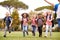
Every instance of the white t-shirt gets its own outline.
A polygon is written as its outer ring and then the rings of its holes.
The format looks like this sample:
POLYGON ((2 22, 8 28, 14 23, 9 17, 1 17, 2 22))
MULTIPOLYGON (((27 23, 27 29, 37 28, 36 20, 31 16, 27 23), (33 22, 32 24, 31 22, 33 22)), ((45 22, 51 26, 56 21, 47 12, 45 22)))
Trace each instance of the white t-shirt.
POLYGON ((58 7, 56 14, 57 12, 57 19, 60 18, 60 3, 58 7))

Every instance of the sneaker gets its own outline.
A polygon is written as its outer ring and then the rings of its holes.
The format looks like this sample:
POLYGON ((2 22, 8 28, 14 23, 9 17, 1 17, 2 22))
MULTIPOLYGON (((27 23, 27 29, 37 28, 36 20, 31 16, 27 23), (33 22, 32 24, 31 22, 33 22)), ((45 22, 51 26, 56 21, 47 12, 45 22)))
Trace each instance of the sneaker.
POLYGON ((6 35, 3 36, 6 37, 6 35))
POLYGON ((42 37, 42 35, 39 35, 39 37, 42 37))
POLYGON ((11 31, 8 32, 11 33, 11 31))

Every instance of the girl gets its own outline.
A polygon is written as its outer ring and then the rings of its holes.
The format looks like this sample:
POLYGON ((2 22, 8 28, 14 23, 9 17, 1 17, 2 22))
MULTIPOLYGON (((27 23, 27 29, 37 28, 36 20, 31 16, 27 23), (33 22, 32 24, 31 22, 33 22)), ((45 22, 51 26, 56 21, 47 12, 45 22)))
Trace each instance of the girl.
POLYGON ((25 36, 25 32, 26 32, 28 36, 28 14, 27 13, 23 13, 22 16, 22 21, 23 33, 24 38, 25 36))
POLYGON ((35 14, 31 20, 32 32, 33 36, 35 36, 36 24, 36 17, 35 14))
POLYGON ((48 30, 50 27, 50 37, 52 34, 52 22, 51 22, 53 17, 52 16, 51 12, 46 12, 47 14, 45 18, 46 18, 46 32, 45 36, 46 38, 48 34, 48 30))

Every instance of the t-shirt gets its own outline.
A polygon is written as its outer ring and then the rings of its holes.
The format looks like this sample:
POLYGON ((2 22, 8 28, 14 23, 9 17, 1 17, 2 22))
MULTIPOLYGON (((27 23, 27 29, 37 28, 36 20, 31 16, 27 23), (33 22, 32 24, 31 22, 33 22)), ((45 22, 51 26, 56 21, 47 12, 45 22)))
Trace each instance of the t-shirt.
POLYGON ((58 7, 56 14, 57 12, 57 18, 60 18, 60 3, 58 7))
POLYGON ((11 21, 12 18, 9 16, 7 17, 6 18, 5 16, 4 21, 8 27, 10 25, 11 21))
POLYGON ((26 25, 24 26, 28 25, 28 21, 27 18, 23 18, 23 25, 26 25))
POLYGON ((48 25, 52 25, 52 22, 49 20, 52 20, 52 16, 48 15, 47 14, 46 23, 48 25))
POLYGON ((44 19, 41 18, 37 19, 37 22, 38 26, 42 26, 43 24, 43 20, 44 19))
POLYGON ((33 18, 31 22, 31 25, 36 25, 36 19, 33 18))

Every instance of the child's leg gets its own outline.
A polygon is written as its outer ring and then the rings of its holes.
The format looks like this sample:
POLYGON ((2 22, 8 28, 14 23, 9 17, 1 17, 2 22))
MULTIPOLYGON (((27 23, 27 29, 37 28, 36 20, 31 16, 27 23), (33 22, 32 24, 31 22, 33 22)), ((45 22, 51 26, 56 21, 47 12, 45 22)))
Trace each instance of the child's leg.
POLYGON ((49 35, 48 34, 48 31, 49 25, 46 25, 46 32, 45 36, 49 35))
POLYGON ((8 25, 8 28, 7 28, 9 32, 10 33, 11 33, 11 29, 8 25))
POLYGON ((32 31, 34 37, 35 35, 36 26, 33 26, 32 24, 32 31))
POLYGON ((38 27, 39 36, 40 38, 40 27, 38 27))
POLYGON ((25 26, 23 26, 23 35, 25 38, 25 26))
POLYGON ((28 26, 26 24, 25 29, 25 31, 28 36, 28 26))
POLYGON ((50 37, 52 34, 52 26, 50 26, 50 37))
POLYGON ((39 37, 43 36, 42 35, 42 28, 40 27, 38 27, 39 37))
POLYGON ((7 30, 7 26, 6 25, 4 32, 4 37, 6 37, 7 30))
POLYGON ((32 24, 32 33, 34 36, 34 29, 32 24))
POLYGON ((35 37, 36 26, 34 26, 34 28, 33 33, 34 31, 34 35, 35 37))
POLYGON ((44 26, 41 26, 40 30, 40 34, 42 37, 42 27, 44 26))

